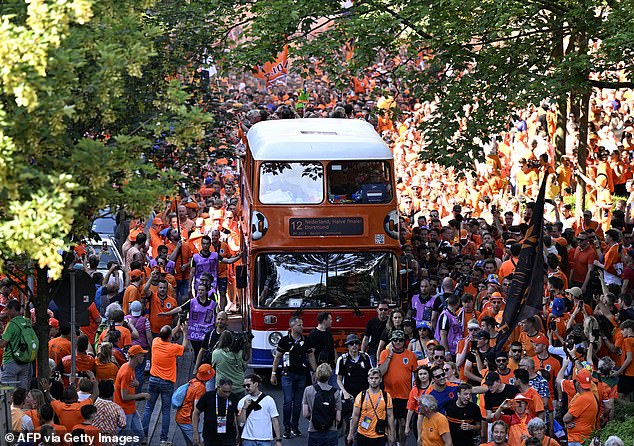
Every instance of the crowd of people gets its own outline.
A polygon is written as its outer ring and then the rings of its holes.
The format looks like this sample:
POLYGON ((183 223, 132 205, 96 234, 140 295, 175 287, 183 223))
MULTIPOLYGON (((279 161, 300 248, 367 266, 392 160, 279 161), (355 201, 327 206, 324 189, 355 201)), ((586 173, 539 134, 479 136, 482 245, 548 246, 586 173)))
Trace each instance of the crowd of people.
MULTIPOLYGON (((462 177, 454 169, 418 162, 417 153, 425 147, 419 128, 434 111, 434 105, 397 95, 381 63, 373 76, 353 78, 349 92, 338 93, 326 76, 307 81, 298 94, 278 85, 262 93, 254 85, 229 79, 221 102, 226 114, 236 118, 236 127, 219 136, 220 144, 233 144, 239 152, 249 126, 266 119, 334 118, 362 119, 372 122, 394 152, 399 203, 402 278, 401 308, 380 301, 364 333, 348 334, 343 355, 334 350, 332 313, 320 312, 317 326, 306 334, 301 317, 291 317, 288 334, 278 342, 269 383, 282 386, 284 398, 281 422, 274 398, 262 392, 262 376, 247 373, 251 340, 227 329, 229 315, 240 311, 240 292, 235 281, 241 268, 240 185, 234 159, 209 166, 197 191, 166 202, 146 221, 119 212, 116 239, 124 265, 110 264, 105 274, 96 270, 101 252, 85 252, 80 246, 65 256, 66 270, 82 270, 95 284, 95 297, 88 308, 89 324, 79 328, 72 365, 70 325, 60 325, 51 308, 49 351, 51 376, 32 379, 33 362, 18 357, 34 313, 9 277, 0 282, 0 303, 3 307, 2 382, 14 384, 11 412, 15 432, 84 433, 100 445, 100 435, 132 435, 131 445, 146 443, 152 414, 160 396, 160 445, 169 446, 169 426, 174 420, 188 445, 258 446, 306 435, 309 446, 336 445, 341 437, 360 446, 403 445, 412 437, 421 445, 556 446, 564 442, 579 446, 614 417, 615 400, 631 400, 634 389, 634 248, 632 244, 634 98, 630 92, 594 93, 586 171, 577 167, 578 122, 569 117, 566 155, 556 160, 554 145, 554 106, 547 103, 520 112, 509 121, 508 130, 485 146, 485 161, 462 177), (496 344, 507 297, 540 182, 548 174, 544 245, 545 282, 542 311, 515 327, 507 343, 496 344), (182 356, 191 348, 194 364, 191 380, 175 389, 182 356), (588 190, 587 210, 574 212, 569 199, 578 183, 588 190), (403 114, 398 119, 373 112, 399 106, 403 114), (302 416, 310 421, 306 434, 299 429, 302 416), (382 93, 376 102, 370 99, 373 88, 382 93)), ((613 437, 610 446, 623 444, 613 437)))

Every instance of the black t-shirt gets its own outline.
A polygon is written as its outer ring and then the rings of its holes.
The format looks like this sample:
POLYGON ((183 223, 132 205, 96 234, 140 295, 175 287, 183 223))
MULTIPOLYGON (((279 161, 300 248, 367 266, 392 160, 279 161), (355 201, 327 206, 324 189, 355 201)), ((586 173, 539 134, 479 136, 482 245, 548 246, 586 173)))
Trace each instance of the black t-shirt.
MULTIPOLYGON (((513 399, 520 392, 519 388, 513 385, 506 384, 502 392, 498 393, 494 393, 490 392, 485 393, 485 409, 490 410, 494 412, 506 399, 513 399)), ((504 414, 512 414, 513 411, 507 412, 505 409, 504 414)))
POLYGON ((330 331, 331 330, 321 331, 315 328, 309 333, 309 340, 314 349, 315 356, 317 363, 326 362, 334 368, 335 365, 334 340, 330 331), (319 356, 321 355, 323 350, 323 356, 319 356))
POLYGON ((366 327, 365 335, 369 337, 368 354, 371 355, 376 355, 381 337, 385 329, 387 322, 387 318, 385 321, 381 321, 377 316, 369 321, 366 327))
POLYGON ((480 408, 472 402, 470 402, 464 407, 459 407, 456 400, 450 400, 445 406, 445 414, 449 422, 450 433, 452 438, 452 442, 457 445, 474 445, 474 438, 479 431, 471 430, 462 430, 460 426, 463 420, 470 424, 481 422, 482 418, 480 408))
MULTIPOLYGON (((467 354, 465 359, 471 362, 473 366, 471 370, 473 374, 481 378, 482 377, 477 367, 477 359, 475 355, 477 352, 483 364, 486 364, 486 356, 490 350, 484 353, 479 350, 472 350, 467 354)), ((480 385, 480 381, 475 384, 480 385)))
POLYGON ((301 373, 306 373, 308 369, 308 359, 307 354, 313 350, 310 340, 302 335, 301 337, 296 340, 289 335, 286 335, 280 339, 276 350, 284 354, 288 353, 288 365, 287 367, 283 356, 282 365, 285 374, 286 372, 301 373))
POLYGON ((211 352, 214 348, 219 339, 219 338, 221 334, 214 327, 213 329, 207 332, 203 340, 203 344, 202 345, 203 347, 211 352))
POLYGON ((348 353, 343 354, 337 361, 337 366, 336 371, 339 376, 342 376, 343 383, 346 391, 355 397, 362 391, 367 389, 369 386, 367 378, 368 370, 372 367, 370 361, 369 356, 361 351, 356 361, 352 360, 348 353))
POLYGON ((233 393, 228 400, 224 399, 213 390, 205 393, 199 400, 196 406, 197 409, 204 413, 204 417, 203 438, 208 442, 212 442, 216 441, 220 442, 227 438, 234 438, 236 434, 235 429, 235 417, 237 413, 237 406, 238 400, 233 393), (217 416, 223 417, 227 416, 226 425, 227 434, 217 434, 217 416), (218 408, 216 411, 216 399, 218 403, 218 408))

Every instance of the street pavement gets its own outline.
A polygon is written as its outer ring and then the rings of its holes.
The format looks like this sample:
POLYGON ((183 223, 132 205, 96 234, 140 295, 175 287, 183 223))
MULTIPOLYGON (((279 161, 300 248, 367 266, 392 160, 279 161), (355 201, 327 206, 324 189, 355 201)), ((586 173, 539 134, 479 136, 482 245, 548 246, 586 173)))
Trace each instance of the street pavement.
MULTIPOLYGON (((263 377, 264 388, 263 389, 264 393, 271 395, 275 401, 280 415, 280 425, 283 430, 283 393, 280 385, 272 386, 269 380, 270 378, 269 371, 257 370, 256 372, 263 377)), ((175 389, 186 382, 193 377, 193 372, 194 362, 193 353, 190 348, 182 358, 178 358, 177 362, 178 372, 175 389)), ((160 419, 163 408, 161 406, 160 397, 155 406, 155 409, 151 419, 147 445, 152 446, 160 444, 160 419)), ((300 430, 304 436, 283 440, 283 446, 306 446, 308 435, 307 431, 308 427, 308 421, 302 417, 300 419, 300 430)), ((173 446, 186 446, 184 438, 180 430, 174 421, 176 410, 169 408, 172 414, 169 435, 169 439, 173 444, 173 446)), ((231 315, 229 322, 229 329, 240 331, 240 315, 231 315)), ((136 405, 141 419, 145 403, 146 402, 140 402, 136 405)), ((415 440, 410 436, 406 446, 415 446, 415 440)), ((341 435, 339 438, 339 446, 345 446, 345 440, 341 435)), ((143 391, 147 391, 147 374, 143 391)), ((248 370, 247 374, 253 372, 253 370, 248 370)))

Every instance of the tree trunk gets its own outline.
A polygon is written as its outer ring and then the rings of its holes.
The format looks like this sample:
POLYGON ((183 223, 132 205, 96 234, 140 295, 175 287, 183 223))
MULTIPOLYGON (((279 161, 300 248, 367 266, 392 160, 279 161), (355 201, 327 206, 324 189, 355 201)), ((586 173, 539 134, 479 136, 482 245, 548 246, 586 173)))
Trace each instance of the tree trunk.
MULTIPOLYGON (((553 143, 555 147, 555 160, 553 160, 555 165, 559 163, 566 152, 566 128, 568 112, 568 99, 567 95, 561 95, 556 98, 556 128, 553 137, 553 143)), ((554 42, 552 56, 554 60, 561 60, 564 55, 564 37, 561 32, 554 35, 554 42)))
POLYGON ((555 158, 554 163, 557 164, 561 162, 561 158, 566 154, 566 136, 567 130, 566 128, 568 112, 568 98, 565 96, 560 96, 557 101, 556 114, 556 127, 553 140, 555 147, 555 158))
MULTIPOLYGON (((589 106, 592 89, 588 86, 586 90, 581 93, 579 100, 579 142, 577 160, 578 164, 578 168, 585 176, 586 172, 587 142, 588 138, 589 106)), ((575 215, 577 219, 581 218, 585 206, 586 188, 585 182, 578 178, 576 189, 576 197, 575 204, 576 208, 575 215)))
POLYGON ((35 308, 36 322, 34 328, 39 340, 39 348, 37 356, 37 376, 48 378, 50 374, 48 356, 48 344, 49 334, 48 315, 47 311, 50 299, 47 272, 47 268, 42 269, 36 266, 35 271, 36 276, 37 292, 35 298, 35 308))

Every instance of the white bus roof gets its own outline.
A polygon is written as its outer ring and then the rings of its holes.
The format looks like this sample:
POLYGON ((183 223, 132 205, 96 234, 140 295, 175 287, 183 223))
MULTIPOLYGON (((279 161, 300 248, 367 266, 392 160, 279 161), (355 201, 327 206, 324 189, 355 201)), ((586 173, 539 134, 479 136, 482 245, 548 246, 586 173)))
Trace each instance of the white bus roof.
POLYGON ((394 158, 391 151, 369 123, 360 120, 346 119, 317 118, 313 119, 294 119, 265 121, 257 123, 250 129, 247 135, 249 146, 255 160, 288 161, 327 160, 385 160, 394 158))

